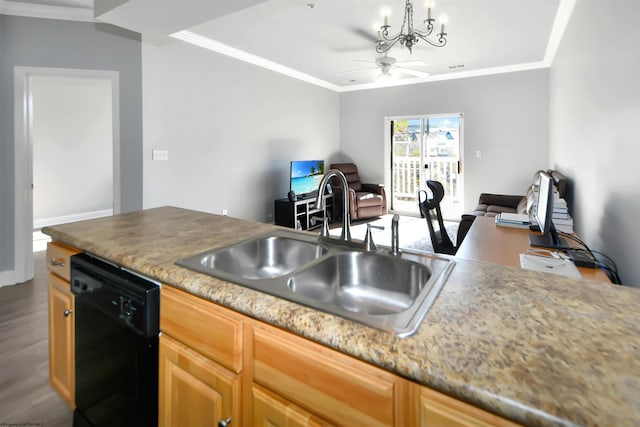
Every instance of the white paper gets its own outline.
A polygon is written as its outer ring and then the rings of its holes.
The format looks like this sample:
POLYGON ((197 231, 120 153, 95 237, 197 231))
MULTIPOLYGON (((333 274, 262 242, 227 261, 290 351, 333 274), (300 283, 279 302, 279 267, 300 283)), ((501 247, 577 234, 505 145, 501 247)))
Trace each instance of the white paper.
POLYGON ((520 264, 521 268, 531 270, 566 276, 578 279, 583 278, 575 265, 570 260, 566 259, 544 257, 520 253, 520 264))

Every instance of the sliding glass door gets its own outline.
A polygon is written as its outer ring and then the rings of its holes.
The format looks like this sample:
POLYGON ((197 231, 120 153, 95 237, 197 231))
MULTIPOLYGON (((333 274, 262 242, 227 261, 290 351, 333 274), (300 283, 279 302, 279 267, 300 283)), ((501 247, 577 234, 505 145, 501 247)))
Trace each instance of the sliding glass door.
POLYGON ((442 183, 445 189, 445 196, 441 204, 444 218, 458 220, 462 212, 463 191, 461 171, 462 135, 462 114, 449 114, 395 118, 390 120, 391 166, 391 209, 396 212, 415 215, 419 214, 418 204, 418 192, 426 189, 426 180, 436 180, 442 183))

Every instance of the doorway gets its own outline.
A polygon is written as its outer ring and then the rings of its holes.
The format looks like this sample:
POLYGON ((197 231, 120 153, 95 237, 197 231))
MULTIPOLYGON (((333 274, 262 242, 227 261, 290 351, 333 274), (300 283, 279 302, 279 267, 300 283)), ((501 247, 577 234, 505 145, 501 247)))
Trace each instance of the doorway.
POLYGON ((31 67, 14 67, 15 121, 15 222, 13 283, 20 283, 33 278, 33 266, 34 186, 47 187, 51 181, 57 181, 55 187, 49 187, 48 191, 59 192, 53 198, 57 210, 43 210, 38 207, 40 213, 45 212, 38 225, 42 226, 117 213, 120 211, 119 112, 119 88, 118 73, 113 71, 47 68, 31 67), (35 150, 50 150, 44 157, 49 163, 49 178, 39 177, 41 170, 34 174, 34 167, 40 168, 34 156, 34 141, 38 136, 38 127, 34 127, 34 120, 38 118, 37 101, 39 96, 46 101, 51 109, 40 112, 39 116, 49 130, 57 129, 57 141, 48 141, 48 146, 39 144, 35 150), (94 196, 90 196, 85 206, 74 205, 75 189, 86 185, 88 175, 100 176, 99 192, 92 184, 87 185, 96 193, 109 193, 110 206, 106 206, 104 200, 98 201, 94 196), (99 126, 91 123, 95 116, 86 116, 99 104, 102 110, 107 104, 110 110, 105 113, 110 122, 106 126, 103 119, 99 126), (90 149, 99 134, 102 141, 101 148, 90 149), (86 103, 85 108, 71 105, 73 99, 86 103), (42 88, 47 88, 49 96, 42 98, 42 88), (62 92, 49 89, 66 86, 62 92), (84 128, 83 135, 72 133, 84 128), (109 133, 106 142, 109 148, 105 149, 105 133, 109 133), (66 110, 54 120, 51 118, 62 111, 66 110), (94 168, 100 169, 101 173, 94 173, 94 168), (95 165, 91 166, 92 161, 88 156, 93 157, 95 165))
POLYGON ((458 220, 462 214, 462 202, 464 198, 462 174, 462 135, 463 115, 455 114, 431 115, 390 118, 386 119, 387 123, 390 164, 391 210, 400 213, 411 215, 419 215, 418 202, 418 192, 426 189, 426 180, 434 180, 441 182, 445 189, 445 197, 441 203, 443 215, 446 219, 458 220))

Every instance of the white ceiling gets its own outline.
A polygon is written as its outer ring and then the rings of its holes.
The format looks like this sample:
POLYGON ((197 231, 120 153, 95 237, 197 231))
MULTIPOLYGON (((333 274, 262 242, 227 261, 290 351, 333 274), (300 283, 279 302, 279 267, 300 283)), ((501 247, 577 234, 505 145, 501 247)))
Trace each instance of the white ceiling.
MULTIPOLYGON (((375 38, 382 21, 381 10, 386 7, 390 10, 389 20, 390 32, 396 34, 402 21, 405 0, 244 0, 224 1, 180 0, 96 0, 102 10, 107 6, 122 4, 97 17, 98 21, 107 22, 142 33, 146 40, 157 41, 177 32, 174 37, 338 91, 438 80, 549 66, 550 62, 576 0, 435 0, 434 18, 446 13, 449 22, 446 27, 448 42, 445 47, 435 48, 420 40, 411 53, 397 45, 388 52, 399 61, 422 61, 424 65, 413 65, 409 68, 430 74, 421 78, 395 71, 395 81, 375 82, 380 72, 372 63, 380 54, 375 53, 375 38)), ((39 8, 84 11, 93 7, 93 0, 0 0, 0 12, 11 13, 12 9, 39 8)), ((426 17, 425 0, 414 0, 414 27, 419 28, 426 17)))

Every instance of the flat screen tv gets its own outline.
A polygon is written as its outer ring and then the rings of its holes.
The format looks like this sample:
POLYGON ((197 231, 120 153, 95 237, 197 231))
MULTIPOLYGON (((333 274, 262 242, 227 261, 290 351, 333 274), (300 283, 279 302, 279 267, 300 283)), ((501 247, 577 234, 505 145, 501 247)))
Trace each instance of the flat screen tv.
POLYGON ((560 238, 552 221, 553 205, 554 200, 553 181, 550 175, 546 173, 540 173, 537 206, 535 217, 540 229, 541 235, 529 234, 529 241, 530 245, 557 249, 564 249, 568 248, 568 242, 564 239, 560 238))
POLYGON ((311 160, 299 161, 291 161, 290 174, 290 190, 294 192, 296 196, 302 198, 311 197, 317 195, 317 191, 324 174, 324 160, 311 160))

